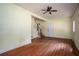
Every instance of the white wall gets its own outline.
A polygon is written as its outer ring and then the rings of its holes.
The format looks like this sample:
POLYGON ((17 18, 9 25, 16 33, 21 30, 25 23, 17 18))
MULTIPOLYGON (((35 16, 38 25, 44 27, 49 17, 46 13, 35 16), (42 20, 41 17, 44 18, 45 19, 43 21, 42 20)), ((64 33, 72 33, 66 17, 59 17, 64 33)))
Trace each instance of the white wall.
POLYGON ((19 47, 23 45, 31 43, 31 14, 29 12, 22 8, 16 5, 10 4, 0 4, 0 53, 2 53, 9 50, 19 47))
POLYGON ((79 51, 79 7, 78 7, 72 19, 75 20, 75 32, 72 34, 74 34, 73 37, 74 35, 73 39, 76 45, 76 46, 78 49, 79 51))

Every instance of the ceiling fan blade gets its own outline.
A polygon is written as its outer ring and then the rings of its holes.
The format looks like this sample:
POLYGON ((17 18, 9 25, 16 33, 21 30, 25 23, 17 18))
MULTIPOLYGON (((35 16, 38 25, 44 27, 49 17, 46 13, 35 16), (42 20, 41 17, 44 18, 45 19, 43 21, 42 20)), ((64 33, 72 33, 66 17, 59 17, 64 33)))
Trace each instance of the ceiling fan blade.
POLYGON ((42 9, 42 11, 47 11, 43 9, 42 9))
POLYGON ((57 10, 51 10, 51 12, 57 12, 57 10))
POLYGON ((47 12, 46 10, 43 14, 47 13, 47 12))
POLYGON ((49 14, 52 14, 50 11, 49 14))

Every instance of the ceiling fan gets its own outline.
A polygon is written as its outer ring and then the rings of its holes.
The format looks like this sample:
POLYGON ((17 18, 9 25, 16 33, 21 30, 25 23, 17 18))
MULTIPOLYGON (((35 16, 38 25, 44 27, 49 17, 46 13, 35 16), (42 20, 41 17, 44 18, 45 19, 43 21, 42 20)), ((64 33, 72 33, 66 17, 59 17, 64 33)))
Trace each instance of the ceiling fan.
POLYGON ((41 10, 45 12, 42 14, 46 14, 48 12, 50 14, 52 14, 52 12, 57 12, 57 10, 53 9, 53 11, 51 6, 48 6, 45 11, 44 9, 41 10))

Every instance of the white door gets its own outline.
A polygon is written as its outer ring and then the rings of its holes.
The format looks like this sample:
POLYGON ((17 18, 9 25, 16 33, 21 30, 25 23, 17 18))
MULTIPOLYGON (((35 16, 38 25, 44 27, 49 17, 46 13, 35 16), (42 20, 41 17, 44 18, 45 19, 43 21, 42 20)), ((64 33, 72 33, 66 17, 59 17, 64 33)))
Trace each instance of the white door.
POLYGON ((54 25, 50 24, 48 26, 48 35, 49 37, 53 37, 54 32, 53 34, 54 30, 53 32, 53 26, 54 25))

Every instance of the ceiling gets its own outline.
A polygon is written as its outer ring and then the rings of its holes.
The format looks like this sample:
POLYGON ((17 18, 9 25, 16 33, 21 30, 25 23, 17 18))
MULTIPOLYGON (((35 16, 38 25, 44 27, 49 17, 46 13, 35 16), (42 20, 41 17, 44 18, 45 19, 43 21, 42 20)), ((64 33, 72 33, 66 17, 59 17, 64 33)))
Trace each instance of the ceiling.
POLYGON ((50 19, 60 17, 69 17, 73 16, 74 13, 78 5, 77 3, 18 3, 20 4, 16 4, 32 12, 37 14, 38 15, 47 19, 50 19), (52 10, 53 9, 59 10, 56 12, 52 12, 52 15, 48 14, 50 13, 43 14, 44 11, 40 11, 43 9, 46 9, 47 6, 52 6, 52 10))

